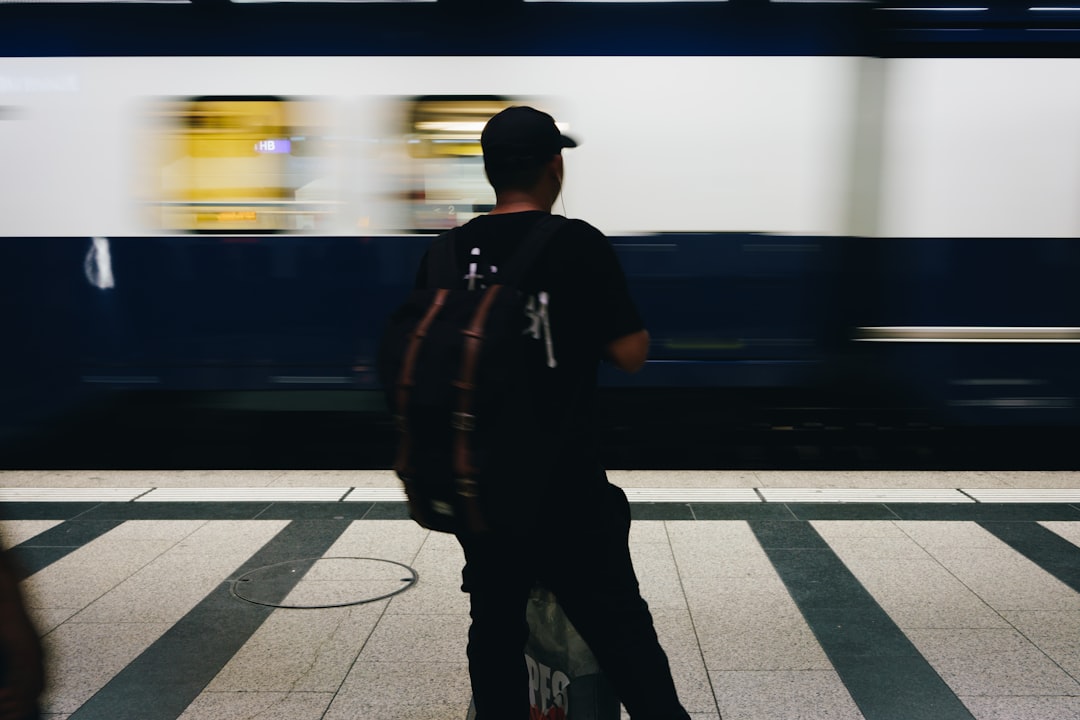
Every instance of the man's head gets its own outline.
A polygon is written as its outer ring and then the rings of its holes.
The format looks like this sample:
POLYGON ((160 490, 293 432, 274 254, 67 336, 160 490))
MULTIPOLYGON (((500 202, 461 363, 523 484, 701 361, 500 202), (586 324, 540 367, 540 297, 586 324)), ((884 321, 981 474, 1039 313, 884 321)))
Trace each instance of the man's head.
MULTIPOLYGON (((577 143, 573 139, 561 134, 550 115, 526 106, 514 106, 504 110, 490 119, 484 129, 481 138, 486 173, 496 193, 506 190, 530 190, 540 181, 554 157, 560 155, 563 147, 576 147, 577 143)), ((558 170, 561 184, 561 164, 558 170)))

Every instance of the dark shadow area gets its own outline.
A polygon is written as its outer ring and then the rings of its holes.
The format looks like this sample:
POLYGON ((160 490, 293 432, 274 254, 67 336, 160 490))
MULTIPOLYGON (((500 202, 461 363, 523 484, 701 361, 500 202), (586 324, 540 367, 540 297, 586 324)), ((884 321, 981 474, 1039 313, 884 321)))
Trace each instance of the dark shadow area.
MULTIPOLYGON (((914 409, 830 406, 810 397, 773 403, 762 393, 643 391, 603 391, 598 408, 599 441, 604 465, 613 469, 1059 470, 1080 468, 1075 427, 947 427, 930 422, 914 409)), ((103 396, 72 411, 5 437, 0 449, 0 469, 384 469, 392 467, 397 434, 379 396, 371 392, 297 391, 293 392, 191 393, 134 392, 103 396)))

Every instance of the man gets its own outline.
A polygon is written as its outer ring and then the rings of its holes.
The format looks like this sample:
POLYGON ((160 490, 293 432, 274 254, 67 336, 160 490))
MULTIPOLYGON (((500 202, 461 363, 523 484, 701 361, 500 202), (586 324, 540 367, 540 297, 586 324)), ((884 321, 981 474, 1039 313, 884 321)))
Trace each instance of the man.
MULTIPOLYGON (((637 372, 646 360, 650 338, 632 301, 614 250, 601 232, 580 220, 565 223, 551 238, 518 288, 538 300, 534 322, 537 340, 545 346, 548 363, 537 362, 533 379, 539 401, 534 408, 538 427, 555 428, 555 440, 520 458, 522 466, 545 464, 546 483, 536 502, 536 515, 544 520, 538 530, 524 535, 503 531, 459 537, 466 557, 462 589, 470 594, 472 624, 469 633, 468 656, 477 720, 528 720, 528 675, 522 652, 528 635, 525 613, 528 595, 535 582, 551 590, 593 652, 633 720, 690 720, 676 696, 667 659, 658 642, 650 613, 641 595, 628 550, 629 508, 624 492, 609 483, 598 460, 592 417, 598 364, 605 359, 626 372, 637 372)), ((467 268, 461 287, 487 284, 498 277, 498 269, 510 259, 535 224, 548 217, 561 190, 564 170, 561 150, 577 143, 559 132, 551 116, 528 107, 510 107, 489 120, 481 137, 485 170, 497 197, 493 210, 457 229, 454 249, 459 268, 467 268)), ((417 287, 427 287, 427 257, 417 276, 417 287)))

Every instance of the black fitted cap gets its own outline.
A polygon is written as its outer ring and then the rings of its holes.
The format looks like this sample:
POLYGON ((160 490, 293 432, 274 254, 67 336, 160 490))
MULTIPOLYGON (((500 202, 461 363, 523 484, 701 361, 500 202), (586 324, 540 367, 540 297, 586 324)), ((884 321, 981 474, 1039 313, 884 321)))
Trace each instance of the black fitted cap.
POLYGON ((503 110, 488 121, 481 135, 481 144, 486 164, 525 164, 545 162, 564 148, 577 147, 577 141, 560 133, 551 115, 526 106, 515 106, 503 110))

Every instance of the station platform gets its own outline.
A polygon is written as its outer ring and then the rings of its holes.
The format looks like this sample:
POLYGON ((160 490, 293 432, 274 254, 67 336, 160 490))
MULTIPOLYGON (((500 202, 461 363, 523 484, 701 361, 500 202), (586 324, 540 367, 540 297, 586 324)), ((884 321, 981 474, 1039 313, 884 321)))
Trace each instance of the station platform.
MULTIPOLYGON (((612 471, 608 477, 627 491, 634 517, 630 542, 638 573, 685 706, 696 720, 1078 720, 1080 714, 1080 472, 859 472, 854 471, 612 471)), ((24 593, 48 652, 49 687, 42 703, 45 720, 465 720, 470 698, 465 652, 469 604, 459 588, 462 555, 453 537, 427 532, 410 521, 394 474, 378 471, 0 471, 0 536, 22 565, 24 593)))

